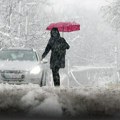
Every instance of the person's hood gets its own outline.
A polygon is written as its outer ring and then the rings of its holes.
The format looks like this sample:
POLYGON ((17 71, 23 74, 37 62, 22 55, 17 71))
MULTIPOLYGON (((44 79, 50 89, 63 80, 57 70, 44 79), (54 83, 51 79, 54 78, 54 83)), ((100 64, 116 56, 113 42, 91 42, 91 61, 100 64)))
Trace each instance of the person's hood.
POLYGON ((32 70, 33 68, 39 65, 41 67, 40 63, 39 62, 35 62, 27 61, 28 62, 24 61, 0 61, 0 70, 15 70, 28 71, 32 70))
MULTIPOLYGON (((50 31, 51 38, 54 38, 52 34, 52 31, 55 31, 53 30, 57 31, 58 35, 57 33, 57 38, 61 37, 60 36, 60 34, 58 28, 52 28, 51 33, 50 31)), ((55 39, 56 39, 56 38, 55 37, 55 39)))

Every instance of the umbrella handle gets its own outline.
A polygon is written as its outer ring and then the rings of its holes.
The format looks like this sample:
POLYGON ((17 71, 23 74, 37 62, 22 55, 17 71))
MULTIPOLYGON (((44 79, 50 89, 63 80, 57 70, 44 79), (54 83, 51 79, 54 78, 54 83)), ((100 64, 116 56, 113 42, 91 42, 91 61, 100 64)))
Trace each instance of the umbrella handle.
POLYGON ((64 35, 64 25, 63 27, 62 38, 64 35))
POLYGON ((64 36, 64 32, 62 32, 62 38, 64 36))

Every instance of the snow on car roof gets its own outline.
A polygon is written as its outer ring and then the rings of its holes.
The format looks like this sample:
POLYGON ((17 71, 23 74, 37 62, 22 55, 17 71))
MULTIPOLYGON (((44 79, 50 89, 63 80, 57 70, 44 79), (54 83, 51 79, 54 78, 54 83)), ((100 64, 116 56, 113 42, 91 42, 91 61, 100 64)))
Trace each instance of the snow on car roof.
POLYGON ((32 48, 20 48, 16 47, 18 48, 14 47, 12 48, 1 48, 1 50, 25 50, 34 51, 34 49, 32 48))

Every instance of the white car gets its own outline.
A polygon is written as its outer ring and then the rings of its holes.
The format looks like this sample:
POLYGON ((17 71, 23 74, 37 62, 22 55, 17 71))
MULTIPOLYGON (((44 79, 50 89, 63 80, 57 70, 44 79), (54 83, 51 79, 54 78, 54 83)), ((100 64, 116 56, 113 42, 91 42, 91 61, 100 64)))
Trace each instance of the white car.
POLYGON ((47 73, 45 62, 41 63, 40 59, 37 53, 34 49, 28 48, 2 48, 0 51, 0 83, 20 84, 30 83, 38 84, 41 86, 47 85, 46 84, 46 79, 47 73))

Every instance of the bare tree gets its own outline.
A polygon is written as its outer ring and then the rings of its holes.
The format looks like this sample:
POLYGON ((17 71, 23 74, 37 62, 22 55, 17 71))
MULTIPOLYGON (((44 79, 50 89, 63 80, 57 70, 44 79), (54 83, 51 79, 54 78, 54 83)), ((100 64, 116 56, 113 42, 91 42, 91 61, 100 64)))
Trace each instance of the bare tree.
POLYGON ((103 16, 106 20, 106 21, 110 23, 115 30, 118 31, 120 28, 120 1, 118 0, 113 0, 113 2, 111 2, 107 5, 102 7, 101 9, 103 12, 103 16))
POLYGON ((0 0, 1 5, 0 8, 0 18, 2 22, 3 27, 0 28, 0 34, 3 34, 0 36, 4 38, 8 37, 7 38, 8 43, 10 39, 11 42, 9 43, 11 43, 10 46, 15 46, 15 44, 20 45, 31 46, 35 44, 39 41, 37 40, 45 37, 44 36, 45 32, 43 31, 46 20, 48 20, 48 18, 44 20, 43 19, 45 15, 46 14, 40 14, 43 13, 46 6, 49 6, 49 4, 48 0, 44 1, 45 0, 0 0), (7 36, 5 36, 6 34, 7 36), (39 16, 41 17, 38 17, 39 16))

